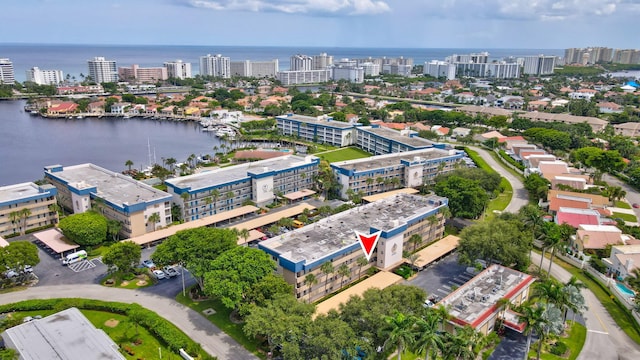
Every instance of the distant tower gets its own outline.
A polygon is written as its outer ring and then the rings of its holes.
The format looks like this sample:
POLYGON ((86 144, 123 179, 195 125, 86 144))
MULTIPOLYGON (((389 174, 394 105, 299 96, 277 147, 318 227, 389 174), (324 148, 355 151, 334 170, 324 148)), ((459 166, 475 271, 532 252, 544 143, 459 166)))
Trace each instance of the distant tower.
POLYGON ((191 63, 185 62, 181 60, 174 60, 176 61, 165 62, 164 65, 167 69, 167 74, 169 78, 175 78, 180 79, 191 78, 192 76, 191 63))
POLYGON ((7 58, 0 58, 0 84, 15 84, 15 76, 14 72, 13 63, 7 58))
POLYGON ((94 60, 88 60, 89 75, 94 82, 99 83, 118 82, 118 77, 117 70, 115 61, 107 60, 103 57, 94 57, 94 60))
POLYGON ((231 74, 230 57, 224 57, 220 54, 214 55, 213 56, 209 54, 208 55, 200 57, 200 75, 207 76, 211 76, 225 78, 230 78, 231 74))
POLYGON ((291 56, 290 61, 290 70, 293 71, 309 70, 313 70, 313 58, 306 55, 299 54, 291 56))

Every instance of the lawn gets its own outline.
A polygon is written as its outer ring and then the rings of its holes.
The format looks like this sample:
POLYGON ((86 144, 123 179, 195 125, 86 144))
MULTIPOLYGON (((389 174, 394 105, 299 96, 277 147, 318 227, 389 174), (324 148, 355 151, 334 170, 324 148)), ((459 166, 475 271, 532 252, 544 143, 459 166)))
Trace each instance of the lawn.
POLYGON ((505 190, 501 193, 494 199, 490 201, 486 209, 487 215, 492 215, 494 210, 500 211, 504 211, 509 204, 512 198, 513 190, 511 184, 503 177, 501 180, 500 186, 505 190))
POLYGON ((623 201, 618 200, 616 201, 615 202, 615 207, 626 209, 632 209, 631 205, 623 201))
POLYGON ((586 275, 582 270, 576 268, 561 260, 554 260, 554 263, 561 266, 575 276, 592 291, 614 320, 619 327, 634 341, 640 345, 640 327, 627 309, 622 306, 615 298, 612 298, 612 294, 599 283, 591 277, 586 275))
POLYGON ((230 319, 231 310, 227 309, 219 300, 192 301, 188 296, 184 296, 180 292, 176 298, 178 302, 196 311, 207 318, 211 322, 232 338, 242 345, 246 349, 261 358, 266 359, 265 353, 258 350, 258 344, 256 340, 247 337, 242 330, 242 324, 236 324, 231 322, 230 319), (211 309, 215 310, 215 314, 207 316, 201 312, 206 309, 211 309))
POLYGON ((355 159, 364 158, 372 156, 371 154, 360 149, 349 147, 321 153, 316 153, 316 157, 317 156, 324 160, 328 161, 329 163, 355 159))
POLYGON ((637 222, 637 217, 631 214, 628 214, 616 212, 613 212, 612 217, 613 218, 619 218, 627 222, 637 222))
POLYGON ((130 274, 125 278, 123 278, 123 274, 115 273, 110 275, 105 276, 101 281, 101 285, 108 287, 122 288, 127 289, 138 289, 150 286, 154 284, 156 280, 150 277, 148 273, 144 273, 136 275, 130 274), (105 284, 108 280, 112 280, 114 282, 110 284, 105 284))
MULTIPOLYGON (((566 344, 570 352, 568 357, 562 357, 546 352, 543 345, 543 348, 540 358, 544 360, 575 360, 580 353, 584 345, 586 338, 586 328, 581 324, 568 321, 571 327, 567 333, 567 337, 560 337, 558 340, 566 344)), ((529 353, 529 358, 535 358, 537 355, 537 344, 533 344, 530 352, 529 353)))

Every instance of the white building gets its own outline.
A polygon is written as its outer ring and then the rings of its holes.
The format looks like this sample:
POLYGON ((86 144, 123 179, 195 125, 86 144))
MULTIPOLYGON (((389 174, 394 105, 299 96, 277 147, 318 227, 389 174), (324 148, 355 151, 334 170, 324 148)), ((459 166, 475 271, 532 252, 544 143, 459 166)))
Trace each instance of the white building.
POLYGON ((356 65, 356 61, 347 59, 343 59, 332 67, 332 76, 333 80, 346 80, 355 83, 362 83, 364 79, 364 68, 356 65))
POLYGON ((320 70, 325 69, 333 65, 333 56, 329 55, 326 54, 328 53, 321 53, 321 54, 313 56, 313 69, 316 70, 320 70))
POLYGON ((523 73, 531 75, 548 75, 553 73, 555 67, 556 57, 554 56, 536 55, 538 56, 526 56, 524 59, 524 66, 523 73))
POLYGON ((278 71, 279 63, 278 58, 270 61, 253 61, 249 60, 241 61, 232 61, 230 64, 231 75, 233 76, 262 78, 267 77, 276 77, 278 71))
POLYGON ((7 58, 0 58, 0 84, 15 84, 15 76, 14 72, 13 63, 7 58))
POLYGON ((33 82, 39 85, 56 85, 63 82, 64 80, 63 72, 60 70, 42 70, 37 67, 34 67, 26 71, 26 77, 27 81, 33 82))
POLYGON ((200 75, 205 76, 211 76, 225 78, 231 78, 230 57, 224 57, 220 54, 212 55, 208 54, 208 55, 200 57, 200 75))
POLYGON ((299 71, 314 70, 313 62, 313 58, 307 55, 297 54, 290 57, 290 71, 299 71))
POLYGON ((177 60, 164 63, 164 67, 167 68, 167 76, 170 78, 183 79, 192 77, 191 63, 187 62, 183 62, 182 60, 177 60))
POLYGON ((378 76, 381 72, 381 66, 379 63, 369 62, 365 62, 360 64, 360 65, 363 69, 366 76, 378 76))
POLYGON ((323 70, 311 70, 289 71, 284 71, 278 72, 278 80, 285 86, 299 84, 306 84, 327 82, 331 80, 332 73, 331 69, 325 69, 323 70))
POLYGON ((118 75, 115 61, 107 60, 103 57, 94 57, 94 60, 88 60, 88 73, 92 80, 99 84, 101 83, 116 82, 118 81, 118 75))
POLYGON ((455 79, 456 73, 456 65, 442 61, 434 60, 430 62, 425 62, 423 72, 425 75, 429 75, 436 78, 444 77, 448 80, 455 79))

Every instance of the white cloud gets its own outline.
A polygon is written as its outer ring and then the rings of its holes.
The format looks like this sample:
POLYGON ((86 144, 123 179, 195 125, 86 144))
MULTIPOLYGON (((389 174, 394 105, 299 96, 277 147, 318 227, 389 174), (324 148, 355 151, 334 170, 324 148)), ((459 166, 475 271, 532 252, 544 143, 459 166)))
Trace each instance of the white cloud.
POLYGON ((391 9, 387 2, 380 0, 186 0, 187 4, 192 7, 203 8, 220 11, 225 10, 261 12, 278 12, 295 14, 341 15, 369 15, 385 13, 390 11, 391 9))

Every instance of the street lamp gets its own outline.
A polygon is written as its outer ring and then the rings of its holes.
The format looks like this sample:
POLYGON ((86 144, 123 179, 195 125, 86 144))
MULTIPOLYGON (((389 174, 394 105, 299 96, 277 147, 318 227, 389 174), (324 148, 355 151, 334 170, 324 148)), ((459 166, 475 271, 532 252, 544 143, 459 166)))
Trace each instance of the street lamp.
POLYGON ((184 267, 182 263, 182 261, 180 264, 181 268, 182 286, 183 297, 184 296, 186 296, 185 284, 184 273, 184 267))

